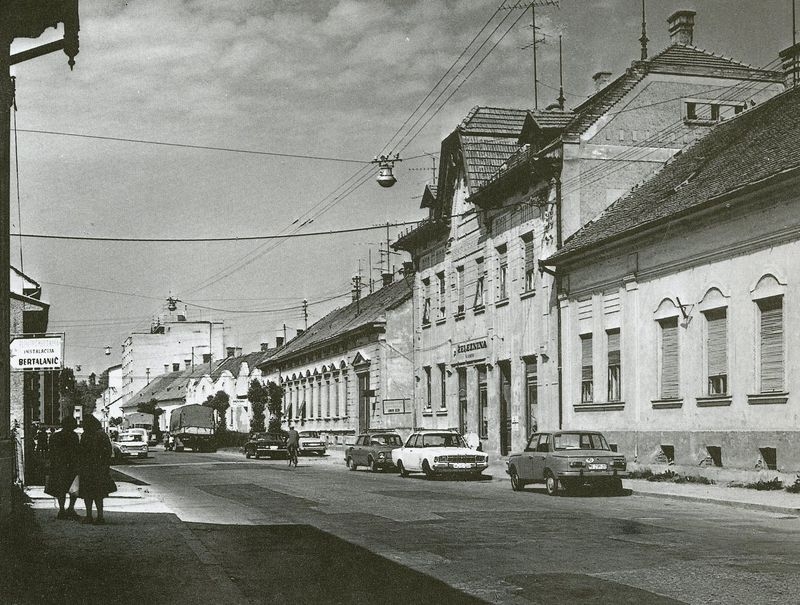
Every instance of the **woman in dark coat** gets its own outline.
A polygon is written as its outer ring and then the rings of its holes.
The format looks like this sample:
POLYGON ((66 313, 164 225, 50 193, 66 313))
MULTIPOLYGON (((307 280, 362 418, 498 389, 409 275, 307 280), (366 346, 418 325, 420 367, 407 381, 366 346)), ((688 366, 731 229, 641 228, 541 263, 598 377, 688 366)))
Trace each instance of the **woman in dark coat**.
POLYGON ((66 495, 78 471, 78 461, 79 439, 74 430, 77 426, 76 420, 70 416, 66 416, 61 423, 61 430, 53 434, 49 442, 50 473, 45 492, 57 498, 59 506, 58 519, 73 519, 79 517, 74 509, 77 496, 69 493, 69 507, 65 510, 66 495))
POLYGON ((104 524, 103 510, 103 499, 110 493, 116 491, 116 486, 111 478, 109 467, 113 451, 109 437, 103 432, 100 422, 94 416, 90 415, 83 420, 84 432, 80 442, 79 453, 79 497, 83 499, 86 507, 86 515, 82 523, 104 524), (93 502, 97 513, 96 519, 92 518, 92 506, 93 502))

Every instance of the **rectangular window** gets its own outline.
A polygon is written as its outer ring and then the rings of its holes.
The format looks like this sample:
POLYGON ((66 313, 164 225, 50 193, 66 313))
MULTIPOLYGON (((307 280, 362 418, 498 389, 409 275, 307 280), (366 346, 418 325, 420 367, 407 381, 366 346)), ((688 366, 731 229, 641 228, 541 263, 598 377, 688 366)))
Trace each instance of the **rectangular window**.
POLYGON ((538 375, 537 358, 534 356, 525 360, 526 383, 526 421, 527 435, 534 433, 538 430, 538 375))
POLYGON ((498 257, 498 272, 497 276, 498 280, 497 285, 497 300, 503 300, 508 297, 507 288, 508 267, 507 252, 507 247, 503 245, 496 249, 498 257))
POLYGON ((532 292, 534 289, 535 271, 534 248, 533 233, 529 233, 522 236, 522 240, 524 245, 524 292, 532 292))
POLYGON ((432 406, 432 393, 431 372, 431 368, 432 367, 428 366, 423 367, 425 376, 426 386, 426 391, 425 409, 430 410, 432 406))
POLYGON ((620 333, 619 329, 615 329, 607 331, 607 356, 608 366, 607 401, 621 401, 621 365, 620 342, 620 333))
POLYGON ((446 315, 446 290, 445 273, 441 272, 437 273, 438 287, 438 312, 437 319, 443 319, 446 315))
POLYGON ((593 402, 593 359, 592 334, 581 335, 581 367, 582 371, 581 376, 581 403, 589 403, 593 402))
POLYGON ((727 369, 728 365, 727 354, 727 310, 723 308, 705 312, 707 335, 706 345, 707 361, 708 395, 724 395, 728 393, 728 382, 727 369))
POLYGON ((473 308, 479 310, 484 308, 485 304, 485 277, 484 262, 482 258, 476 259, 476 271, 475 292, 473 304, 473 308))
POLYGON ((445 364, 438 364, 438 367, 440 379, 440 409, 444 411, 447 407, 447 390, 446 379, 447 377, 445 364))
POLYGON ((457 294, 457 314, 463 314, 465 309, 465 295, 464 290, 465 286, 464 281, 464 266, 460 266, 456 268, 455 277, 455 286, 457 294))
POLYGON ((660 321, 661 339, 660 395, 661 399, 679 398, 679 364, 678 331, 678 317, 672 317, 660 321))
POLYGON ((487 375, 485 366, 478 366, 478 392, 479 414, 479 437, 482 439, 488 439, 488 402, 487 379, 487 375))
POLYGON ((422 325, 428 325, 431 321, 431 287, 429 278, 422 279, 422 298, 423 302, 422 315, 422 325))
POLYGON ((784 353, 783 320, 783 304, 782 297, 778 296, 758 301, 760 312, 760 393, 782 392, 784 387, 784 353))

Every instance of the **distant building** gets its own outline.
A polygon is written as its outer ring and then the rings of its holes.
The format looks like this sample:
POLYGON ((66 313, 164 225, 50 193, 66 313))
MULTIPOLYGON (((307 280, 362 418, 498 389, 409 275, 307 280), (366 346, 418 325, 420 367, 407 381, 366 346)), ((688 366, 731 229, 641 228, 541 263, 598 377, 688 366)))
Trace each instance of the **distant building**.
POLYGON ((125 340, 122 347, 122 403, 126 402, 157 376, 186 369, 199 368, 205 364, 207 371, 211 366, 211 362, 225 358, 224 326, 222 322, 206 321, 187 321, 185 316, 172 314, 154 324, 148 333, 132 333, 125 340))
POLYGON ((396 429, 408 432, 414 427, 416 420, 412 406, 414 387, 412 368, 412 290, 413 276, 407 276, 330 313, 309 327, 307 331, 288 342, 281 351, 259 366, 266 374, 279 373, 281 385, 284 389, 284 420, 302 429, 320 431, 330 442, 341 443, 347 436, 372 428, 396 429))
POLYGON ((796 87, 722 124, 663 168, 659 174, 617 202, 567 240, 560 252, 542 262, 555 270, 559 283, 557 313, 560 317, 561 354, 564 369, 560 410, 565 428, 597 428, 638 461, 800 471, 800 289, 800 87, 796 87))
MULTIPOLYGON (((502 456, 523 447, 533 429, 563 426, 558 405, 559 382, 558 327, 553 276, 539 271, 538 261, 555 253, 565 240, 637 184, 648 178, 684 147, 708 134, 714 126, 784 91, 783 73, 759 69, 693 46, 694 11, 679 11, 669 18, 671 45, 648 59, 636 61, 617 79, 606 71, 595 74, 596 92, 569 112, 557 106, 538 111, 478 106, 442 143, 438 184, 424 192, 422 206, 428 209, 428 218, 396 241, 395 248, 411 252, 417 271, 415 283, 415 377, 420 381, 414 408, 426 427, 455 427, 479 434, 485 450, 502 456)), ((611 296, 607 309, 615 309, 618 302, 611 296)))
POLYGON ((95 403, 95 413, 98 417, 105 428, 108 429, 111 419, 118 418, 122 418, 123 414, 121 407, 122 399, 122 387, 123 383, 122 370, 122 366, 119 364, 110 367, 104 372, 106 379, 107 385, 95 403))

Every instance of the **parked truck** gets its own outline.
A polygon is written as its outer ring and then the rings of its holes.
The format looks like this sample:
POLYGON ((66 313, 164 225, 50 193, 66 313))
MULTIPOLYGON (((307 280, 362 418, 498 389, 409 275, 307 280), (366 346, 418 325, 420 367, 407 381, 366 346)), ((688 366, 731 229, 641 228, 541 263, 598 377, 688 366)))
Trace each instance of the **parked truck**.
POLYGON ((170 421, 170 436, 175 438, 175 451, 181 451, 185 448, 189 448, 195 451, 216 451, 214 435, 214 417, 212 408, 198 404, 190 404, 174 409, 171 414, 170 421))

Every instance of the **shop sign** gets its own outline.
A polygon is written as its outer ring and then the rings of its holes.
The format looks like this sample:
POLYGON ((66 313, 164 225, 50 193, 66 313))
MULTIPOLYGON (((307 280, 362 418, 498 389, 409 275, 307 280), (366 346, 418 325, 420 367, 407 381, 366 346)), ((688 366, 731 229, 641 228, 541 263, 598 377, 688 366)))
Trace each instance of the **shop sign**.
POLYGON ((453 348, 453 363, 467 363, 486 358, 488 345, 488 340, 486 337, 455 344, 453 348))
POLYGON ((10 358, 12 371, 37 371, 63 369, 63 336, 50 336, 48 337, 14 337, 10 344, 10 358))

